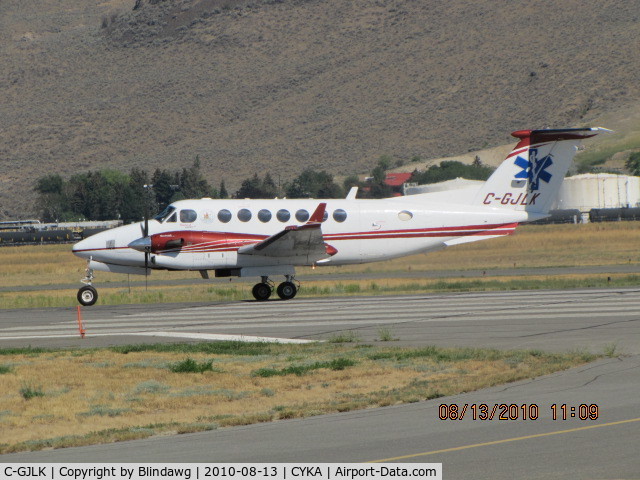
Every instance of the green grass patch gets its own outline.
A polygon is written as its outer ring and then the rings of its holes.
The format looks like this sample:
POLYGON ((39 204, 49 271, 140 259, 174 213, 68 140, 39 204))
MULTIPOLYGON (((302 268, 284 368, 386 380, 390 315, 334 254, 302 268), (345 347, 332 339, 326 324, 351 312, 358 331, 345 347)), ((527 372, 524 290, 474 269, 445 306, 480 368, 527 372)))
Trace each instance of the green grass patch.
POLYGON ((49 353, 55 351, 47 348, 25 347, 27 348, 4 348, 0 349, 0 356, 19 355, 33 356, 37 356, 44 353, 49 353))
POLYGON ((203 373, 209 371, 220 371, 213 368, 213 360, 198 362, 192 358, 188 358, 180 362, 174 363, 169 365, 168 369, 174 373, 203 373))
POLYGON ((113 408, 103 405, 92 405, 88 411, 79 413, 78 416, 84 417, 97 416, 101 416, 116 417, 131 411, 131 409, 123 408, 113 408))
POLYGON ((268 377, 290 375, 294 375, 301 376, 315 370, 326 368, 336 371, 341 370, 356 365, 356 361, 345 358, 339 358, 325 362, 317 362, 307 365, 293 365, 281 369, 267 368, 262 368, 252 372, 252 376, 267 378, 268 377))
POLYGON ((360 338, 356 332, 352 331, 348 331, 346 332, 341 332, 330 336, 327 341, 330 343, 337 343, 335 344, 344 343, 354 343, 360 341, 360 338))
POLYGON ((183 353, 200 353, 216 355, 237 355, 241 356, 268 355, 272 354, 277 351, 277 347, 274 343, 260 342, 219 341, 215 342, 187 344, 141 344, 118 346, 110 347, 111 351, 124 354, 135 352, 183 353))
POLYGON ((43 391, 41 386, 37 385, 33 385, 29 383, 23 383, 19 391, 21 397, 25 399, 25 400, 29 400, 38 397, 44 397, 45 393, 43 391))

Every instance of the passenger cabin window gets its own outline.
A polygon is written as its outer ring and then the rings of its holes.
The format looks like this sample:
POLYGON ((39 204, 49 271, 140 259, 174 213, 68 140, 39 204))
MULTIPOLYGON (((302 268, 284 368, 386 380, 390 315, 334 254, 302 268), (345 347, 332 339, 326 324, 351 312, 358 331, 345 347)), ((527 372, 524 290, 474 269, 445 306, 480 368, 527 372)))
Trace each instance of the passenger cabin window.
POLYGON ((308 211, 303 209, 301 209, 296 212, 295 217, 299 222, 305 222, 309 219, 309 215, 310 216, 308 211))
POLYGON ((242 209, 238 211, 237 216, 239 220, 243 222, 247 222, 252 218, 252 214, 250 210, 246 209, 242 209))
POLYGON ((185 209, 180 211, 180 222, 183 223, 192 223, 196 221, 197 217, 197 213, 193 210, 187 209, 185 209))
POLYGON ((413 215, 410 211, 404 210, 398 213, 399 220, 406 221, 413 219, 413 215))
POLYGON ((325 222, 328 218, 329 215, 327 211, 325 210, 324 214, 323 215, 322 222, 325 222))
POLYGON ((258 218, 261 222, 266 223, 270 221, 272 217, 272 215, 270 211, 266 209, 262 209, 257 213, 258 218))
POLYGON ((276 214, 277 219, 281 222, 283 223, 288 222, 291 216, 289 211, 285 209, 280 209, 276 214))
POLYGON ((227 223, 232 219, 232 215, 230 211, 226 209, 223 209, 219 211, 217 216, 219 221, 223 223, 227 223))
POLYGON ((160 213, 154 217, 154 219, 161 223, 165 222, 175 211, 177 209, 171 205, 166 208, 160 213))
POLYGON ((341 223, 345 221, 347 217, 347 214, 345 210, 341 209, 336 209, 333 213, 333 218, 336 222, 341 223))

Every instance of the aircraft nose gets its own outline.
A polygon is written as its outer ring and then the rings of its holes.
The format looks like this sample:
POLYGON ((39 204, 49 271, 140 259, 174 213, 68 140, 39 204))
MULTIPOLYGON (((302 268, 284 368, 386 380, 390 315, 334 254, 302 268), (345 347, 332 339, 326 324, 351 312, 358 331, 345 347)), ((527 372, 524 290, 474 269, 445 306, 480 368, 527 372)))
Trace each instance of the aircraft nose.
POLYGON ((128 247, 141 252, 145 252, 151 248, 151 241, 150 237, 143 237, 138 239, 137 239, 128 244, 128 247))
POLYGON ((91 251, 95 249, 94 241, 90 237, 80 241, 73 245, 72 249, 72 253, 77 256, 83 258, 87 258, 91 255, 91 251))

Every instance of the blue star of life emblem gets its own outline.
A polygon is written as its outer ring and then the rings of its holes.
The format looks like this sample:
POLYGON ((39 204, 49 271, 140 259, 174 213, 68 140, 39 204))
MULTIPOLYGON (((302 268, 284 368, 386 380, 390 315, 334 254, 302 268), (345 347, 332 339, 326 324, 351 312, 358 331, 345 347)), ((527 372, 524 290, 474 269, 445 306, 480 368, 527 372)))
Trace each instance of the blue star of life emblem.
POLYGON ((542 179, 545 183, 549 183, 552 177, 550 173, 545 170, 553 164, 552 156, 549 154, 539 159, 537 158, 538 150, 534 148, 529 150, 529 159, 519 156, 515 160, 514 164, 522 169, 522 170, 515 175, 515 178, 520 179, 528 179, 529 187, 529 191, 534 191, 539 190, 539 183, 542 179))

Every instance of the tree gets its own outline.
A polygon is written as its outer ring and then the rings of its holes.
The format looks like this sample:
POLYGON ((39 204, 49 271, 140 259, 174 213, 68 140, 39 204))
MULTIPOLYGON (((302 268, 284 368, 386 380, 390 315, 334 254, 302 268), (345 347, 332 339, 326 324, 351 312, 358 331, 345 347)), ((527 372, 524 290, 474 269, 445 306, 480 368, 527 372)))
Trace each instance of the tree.
MULTIPOLYGON (((144 218, 146 204, 151 211, 149 204, 149 194, 148 189, 144 187, 150 183, 147 172, 137 168, 132 168, 129 174, 128 188, 124 192, 121 211, 121 219, 126 223, 130 223, 140 221, 144 218)), ((156 208, 154 204, 153 208, 154 212, 156 208)))
POLYGON ((76 174, 66 181, 58 175, 47 175, 37 180, 34 189, 38 194, 37 203, 41 218, 47 221, 73 221, 81 219, 96 220, 121 219, 125 222, 140 221, 144 216, 146 207, 150 215, 164 208, 172 202, 184 198, 218 197, 216 190, 210 186, 200 171, 200 161, 197 156, 192 166, 181 171, 156 170, 150 178, 146 171, 134 168, 127 174, 119 171, 107 169, 76 174))
POLYGON ((335 183, 332 175, 325 171, 316 171, 312 169, 306 169, 286 187, 286 194, 288 198, 319 198, 323 199, 330 198, 338 198, 343 196, 343 192, 340 186, 335 183))
POLYGON ((66 219, 67 199, 64 193, 64 181, 60 175, 55 174, 42 177, 36 182, 35 190, 38 194, 38 198, 36 204, 41 217, 46 222, 51 222, 60 221, 66 219))
POLYGON ((267 198, 275 198, 278 194, 278 189, 276 185, 269 172, 267 172, 262 182, 262 187, 263 195, 267 198))
POLYGON ((45 194, 62 194, 64 182, 61 176, 57 174, 53 174, 39 178, 37 182, 35 189, 38 193, 45 194))
POLYGON ((460 177, 472 180, 486 180, 493 172, 494 168, 483 165, 467 165, 457 161, 443 161, 438 165, 433 165, 423 172, 414 172, 410 181, 421 184, 436 183, 460 177))
MULTIPOLYGON (((189 169, 183 168, 176 184, 179 184, 180 198, 200 198, 210 196, 212 192, 212 188, 211 187, 200 171, 200 161, 199 156, 196 156, 193 164, 189 169)), ((178 198, 174 198, 175 201, 178 198)))
POLYGON ((350 191, 352 187, 356 186, 360 187, 361 185, 360 181, 356 175, 351 175, 347 177, 346 177, 343 182, 343 188, 344 192, 348 192, 350 191))
POLYGON ((393 193, 392 188, 385 183, 386 175, 386 169, 388 168, 389 162, 387 158, 384 156, 379 159, 378 163, 371 173, 371 180, 367 183, 365 188, 363 188, 362 197, 365 198, 389 198, 393 193))
POLYGON ((155 193, 155 200, 157 205, 157 209, 160 211, 164 210, 171 202, 174 194, 174 190, 171 185, 175 178, 171 175, 169 171, 165 170, 156 169, 151 179, 151 183, 153 184, 153 189, 155 193))
POLYGON ((636 176, 640 176, 640 152, 633 152, 625 162, 625 167, 629 170, 632 175, 636 176))
POLYGON ((218 195, 219 198, 224 199, 228 198, 229 196, 228 192, 225 185, 224 179, 222 179, 220 185, 218 195))
POLYGON ((266 173, 264 178, 262 179, 256 174, 252 177, 244 180, 241 185, 240 189, 236 193, 234 197, 237 198, 250 198, 254 199, 259 198, 273 198, 278 195, 278 189, 270 174, 266 173))

